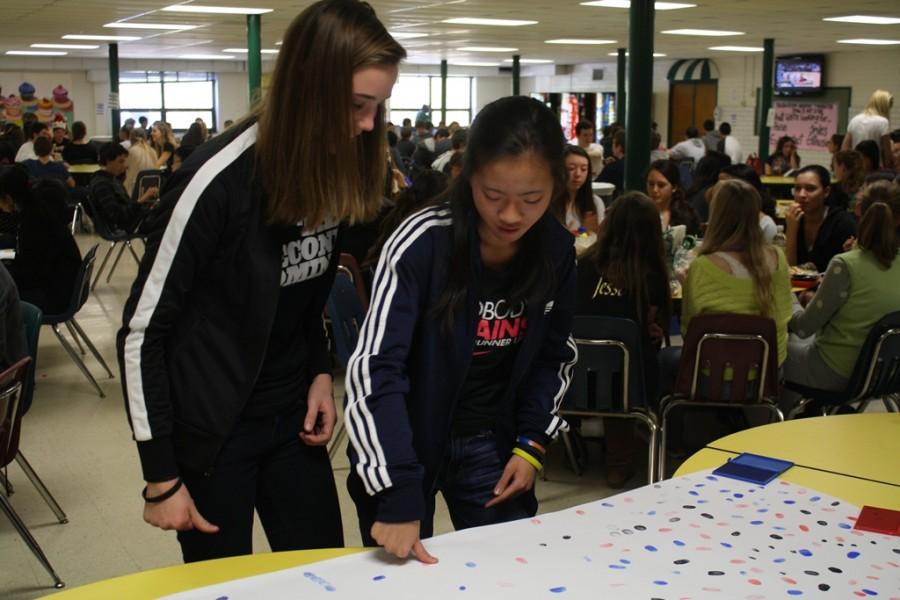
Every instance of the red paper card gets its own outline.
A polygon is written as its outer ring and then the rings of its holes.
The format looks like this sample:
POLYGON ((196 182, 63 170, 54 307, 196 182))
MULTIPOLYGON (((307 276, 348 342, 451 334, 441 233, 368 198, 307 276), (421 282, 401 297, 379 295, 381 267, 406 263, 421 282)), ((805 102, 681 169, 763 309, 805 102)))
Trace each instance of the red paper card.
POLYGON ((900 536, 900 511, 868 506, 864 506, 854 527, 855 529, 896 536, 900 536))

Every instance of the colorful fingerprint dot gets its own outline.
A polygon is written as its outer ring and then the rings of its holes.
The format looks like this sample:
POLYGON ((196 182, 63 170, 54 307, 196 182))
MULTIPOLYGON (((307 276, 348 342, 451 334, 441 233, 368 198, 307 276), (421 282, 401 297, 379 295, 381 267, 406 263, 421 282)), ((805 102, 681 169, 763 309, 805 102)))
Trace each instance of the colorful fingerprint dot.
POLYGON ((805 557, 811 557, 813 554, 810 550, 806 549, 799 549, 799 554, 805 557))
POLYGON ((647 545, 643 547, 648 551, 651 552, 657 552, 658 550, 655 546, 651 545, 647 545))
POLYGON ((517 557, 516 556, 515 561, 522 564, 526 564, 529 562, 523 557, 517 557))
POLYGON ((668 585, 668 582, 664 580, 654 580, 653 584, 660 586, 664 586, 668 585))
POLYGON ((474 562, 470 561, 465 563, 465 566, 469 568, 474 568, 478 565, 474 562))
POLYGON ((467 589, 465 585, 461 585, 458 587, 459 591, 465 591, 467 589))
POLYGON ((860 556, 860 553, 856 551, 851 551, 847 553, 847 557, 851 559, 855 559, 860 556))
POLYGON ((792 589, 787 591, 788 595, 795 596, 799 596, 803 595, 803 591, 796 589, 792 589))
POLYGON ((375 581, 382 581, 386 579, 386 576, 384 575, 377 575, 372 578, 374 582, 375 581))
POLYGON ((563 593, 567 591, 567 588, 564 586, 559 586, 551 588, 550 587, 549 591, 556 594, 563 593))
POLYGON ((684 542, 680 540, 673 540, 673 544, 680 547, 684 547, 686 545, 685 542, 684 542))

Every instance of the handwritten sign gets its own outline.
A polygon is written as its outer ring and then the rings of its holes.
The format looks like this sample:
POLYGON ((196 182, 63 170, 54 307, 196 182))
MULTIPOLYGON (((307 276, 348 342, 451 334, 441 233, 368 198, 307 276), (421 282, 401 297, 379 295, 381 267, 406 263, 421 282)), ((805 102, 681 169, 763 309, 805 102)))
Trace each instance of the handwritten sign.
POLYGON ((773 103, 774 119, 770 132, 770 147, 774 149, 779 138, 783 136, 790 136, 795 140, 799 149, 804 150, 825 151, 829 140, 833 134, 837 133, 838 125, 838 103, 827 104, 817 103, 783 102, 773 103))

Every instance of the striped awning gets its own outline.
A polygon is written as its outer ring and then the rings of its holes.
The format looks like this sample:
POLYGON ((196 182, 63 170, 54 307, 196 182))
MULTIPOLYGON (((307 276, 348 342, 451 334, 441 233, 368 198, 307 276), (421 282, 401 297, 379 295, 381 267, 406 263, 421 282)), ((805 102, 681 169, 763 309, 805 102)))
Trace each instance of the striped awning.
POLYGON ((671 81, 708 81, 718 79, 719 75, 717 68, 711 59, 682 59, 676 61, 669 70, 666 78, 671 81))

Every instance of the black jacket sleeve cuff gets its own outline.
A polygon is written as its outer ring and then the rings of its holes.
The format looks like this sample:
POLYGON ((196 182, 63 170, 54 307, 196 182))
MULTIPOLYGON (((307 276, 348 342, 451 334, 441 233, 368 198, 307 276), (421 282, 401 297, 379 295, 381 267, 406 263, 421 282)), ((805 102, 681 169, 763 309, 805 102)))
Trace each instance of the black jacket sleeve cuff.
POLYGON ((160 482, 172 479, 179 475, 174 449, 171 438, 167 437, 160 438, 137 443, 144 479, 148 482, 160 482))
POLYGON ((387 523, 398 523, 422 520, 425 512, 425 502, 421 479, 411 479, 403 482, 395 482, 394 486, 378 494, 378 506, 376 510, 376 520, 387 523))

